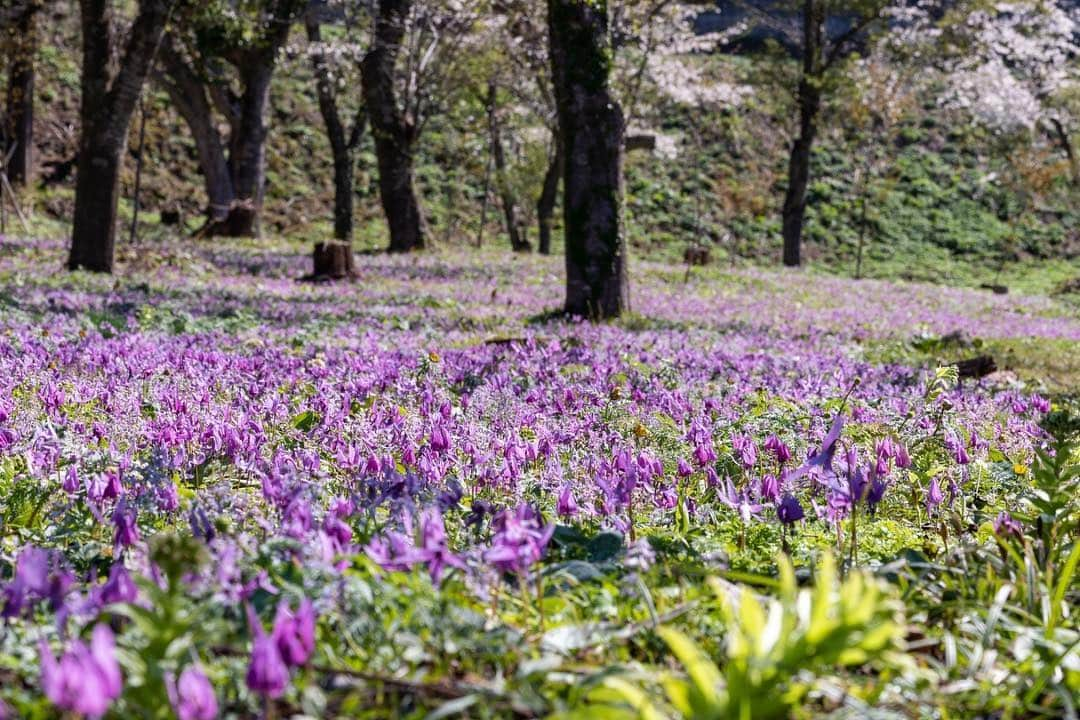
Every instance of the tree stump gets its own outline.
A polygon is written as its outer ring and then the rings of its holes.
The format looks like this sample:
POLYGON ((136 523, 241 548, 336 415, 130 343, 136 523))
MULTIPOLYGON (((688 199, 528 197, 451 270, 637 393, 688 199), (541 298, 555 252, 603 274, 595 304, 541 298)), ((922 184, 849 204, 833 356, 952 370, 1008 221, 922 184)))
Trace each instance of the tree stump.
POLYGON ((686 248, 684 252, 684 260, 687 265, 695 265, 700 266, 709 265, 711 258, 711 254, 708 247, 700 245, 691 245, 686 248))
POLYGON ((983 355, 959 361, 955 364, 958 370, 958 374, 959 378, 971 378, 978 379, 989 375, 997 370, 996 364, 993 358, 987 355, 983 355))
POLYGON ((325 280, 352 279, 356 277, 355 263, 351 245, 342 241, 316 242, 313 253, 313 273, 306 279, 315 280, 325 280))
POLYGON ((176 207, 171 208, 164 208, 160 210, 160 223, 165 226, 177 226, 181 224, 182 216, 180 209, 176 207))

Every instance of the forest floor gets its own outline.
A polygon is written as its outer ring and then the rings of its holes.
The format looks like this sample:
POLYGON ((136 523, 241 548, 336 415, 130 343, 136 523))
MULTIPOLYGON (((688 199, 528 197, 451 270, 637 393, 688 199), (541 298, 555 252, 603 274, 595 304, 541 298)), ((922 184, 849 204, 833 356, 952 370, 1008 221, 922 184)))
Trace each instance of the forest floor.
MULTIPOLYGON (((163 678, 196 656, 231 713, 255 712, 260 700, 243 678, 254 631, 239 602, 269 623, 279 600, 311 599, 318 617, 314 645, 274 703, 282 715, 381 717, 391 705, 404 716, 482 708, 490 716, 634 717, 646 701, 664 715, 701 716, 672 683, 698 680, 692 655, 663 625, 700 646, 727 678, 711 709, 745 701, 754 717, 780 717, 791 702, 810 715, 857 713, 871 703, 886 717, 911 717, 948 703, 960 718, 1007 706, 1022 695, 1030 708, 1059 709, 1080 686, 1076 618, 1054 609, 1076 601, 1080 583, 1057 573, 1074 543, 1035 520, 1037 503, 1056 502, 1062 528, 1076 521, 1075 480, 1035 452, 1071 431, 1080 381, 1080 311, 1052 297, 753 268, 692 267, 636 259, 631 266, 632 313, 613 323, 595 324, 559 320, 563 260, 494 250, 447 249, 407 256, 363 255, 354 282, 298 282, 311 268, 306 244, 240 241, 147 243, 121 247, 115 277, 63 273, 63 241, 0 239, 0 550, 10 622, 0 639, 1 699, 25 718, 45 711, 37 663, 25 650, 44 636, 59 650, 71 633, 108 621, 119 647, 126 687, 114 706, 117 718, 157 712, 163 678), (802 617, 776 557, 784 548, 805 584, 827 550, 840 557, 848 583, 822 616, 802 617), (71 579, 52 595, 26 590, 27 547, 43 547, 71 579), (740 679, 740 631, 755 639, 774 680, 740 679), (1000 369, 982 380, 958 379, 949 364, 989 353, 1000 369), (748 604, 759 603, 788 629, 764 634, 748 604), (845 650, 795 642, 827 631, 845 650), (735 615, 725 599, 746 592, 735 615)), ((817 586, 838 582, 822 566, 817 586)))

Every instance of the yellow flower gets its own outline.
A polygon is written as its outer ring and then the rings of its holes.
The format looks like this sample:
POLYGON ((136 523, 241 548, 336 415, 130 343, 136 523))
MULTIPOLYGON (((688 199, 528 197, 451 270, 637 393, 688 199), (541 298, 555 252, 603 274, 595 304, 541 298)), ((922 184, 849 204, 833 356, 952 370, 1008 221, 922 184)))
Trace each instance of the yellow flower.
POLYGON ((1019 463, 1015 463, 1013 467, 1014 473, 1017 475, 1024 475, 1028 472, 1028 468, 1025 464, 1019 463))

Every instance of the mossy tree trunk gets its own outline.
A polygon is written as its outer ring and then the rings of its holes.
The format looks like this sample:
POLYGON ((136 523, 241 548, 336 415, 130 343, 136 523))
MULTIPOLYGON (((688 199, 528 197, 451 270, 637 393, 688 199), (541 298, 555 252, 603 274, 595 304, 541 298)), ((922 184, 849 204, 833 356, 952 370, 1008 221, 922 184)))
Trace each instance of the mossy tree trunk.
POLYGON ((609 88, 612 54, 607 0, 548 0, 548 16, 553 79, 561 144, 564 154, 564 216, 566 255, 566 313, 595 319, 619 316, 628 306, 626 254, 622 214, 622 171, 624 122, 621 108, 609 88))

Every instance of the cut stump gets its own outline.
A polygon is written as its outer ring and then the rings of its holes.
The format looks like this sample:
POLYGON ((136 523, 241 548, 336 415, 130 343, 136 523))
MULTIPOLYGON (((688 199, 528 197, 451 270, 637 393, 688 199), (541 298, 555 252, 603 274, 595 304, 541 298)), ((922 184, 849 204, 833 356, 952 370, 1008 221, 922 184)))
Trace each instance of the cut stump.
POLYGON ((352 279, 357 276, 352 248, 349 243, 338 241, 316 242, 313 252, 313 273, 303 279, 310 281, 352 279))
POLYGON ((958 370, 958 376, 961 378, 970 378, 979 379, 997 371, 998 369, 994 360, 991 356, 983 355, 959 361, 955 364, 958 370))

